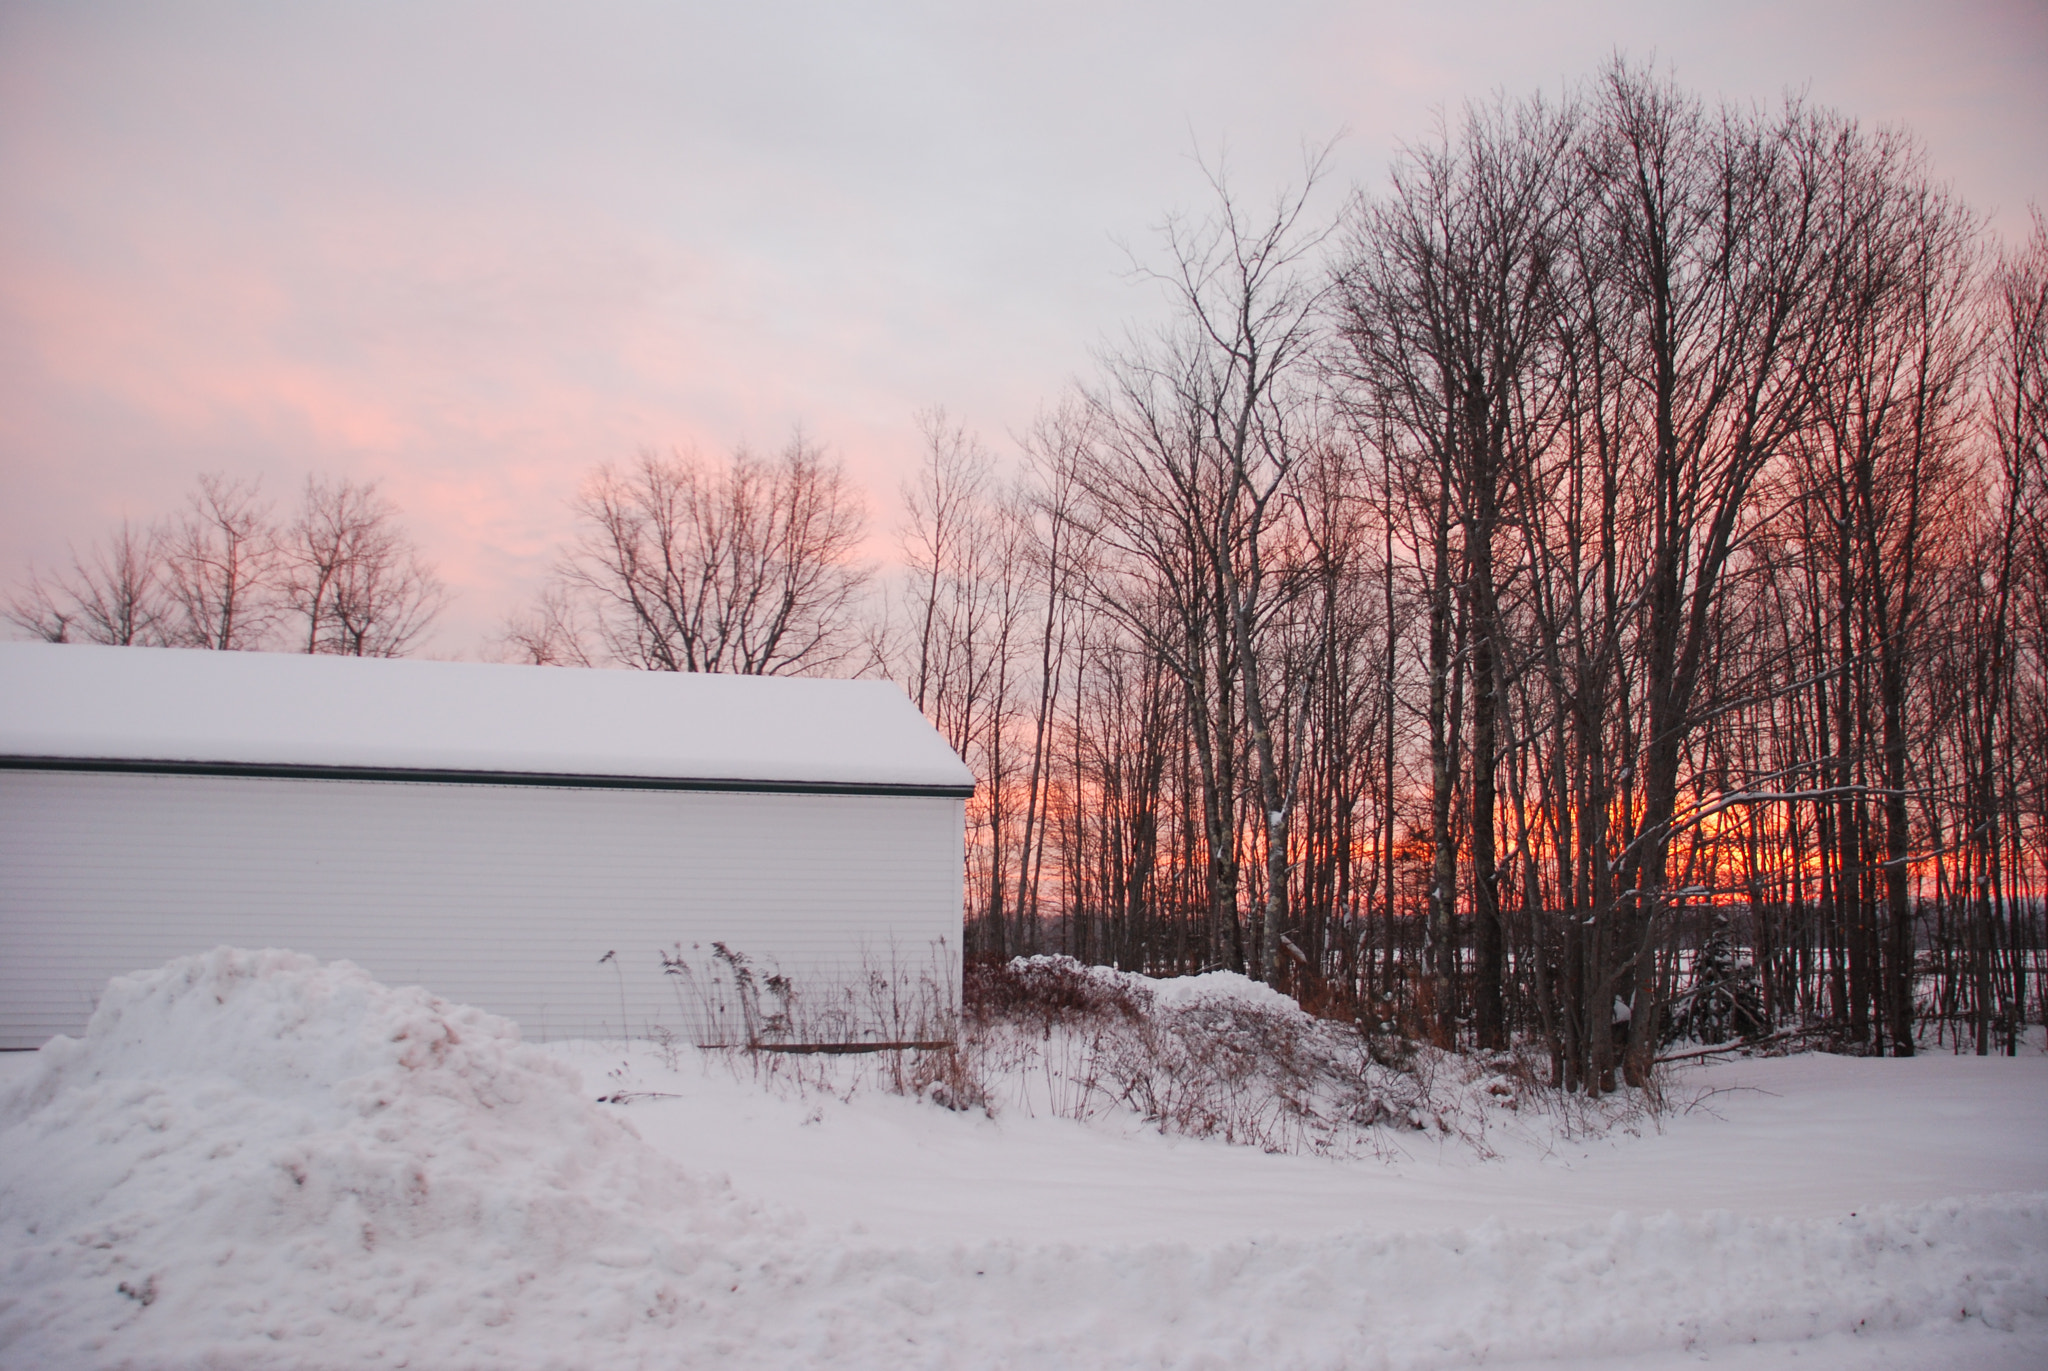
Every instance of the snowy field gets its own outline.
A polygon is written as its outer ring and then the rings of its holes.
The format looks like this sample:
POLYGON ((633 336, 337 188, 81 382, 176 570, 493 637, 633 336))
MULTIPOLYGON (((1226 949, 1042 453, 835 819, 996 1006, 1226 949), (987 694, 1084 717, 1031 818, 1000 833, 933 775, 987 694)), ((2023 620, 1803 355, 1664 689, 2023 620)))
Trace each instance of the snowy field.
POLYGON ((506 1022, 286 953, 217 953, 115 983, 86 1037, 0 1062, 0 1367, 1144 1367, 2039 1368, 2048 1365, 2048 1057, 1792 1058, 1699 1064, 1674 1073, 1662 1114, 1562 1115, 1530 1104, 1451 1134, 1391 1124, 1371 1129, 1376 1154, 1336 1161, 1160 1135, 1129 1112, 1054 1118, 1022 1082, 988 1114, 950 1111, 878 1088, 876 1060, 749 1062, 638 1043, 524 1045, 506 1022))

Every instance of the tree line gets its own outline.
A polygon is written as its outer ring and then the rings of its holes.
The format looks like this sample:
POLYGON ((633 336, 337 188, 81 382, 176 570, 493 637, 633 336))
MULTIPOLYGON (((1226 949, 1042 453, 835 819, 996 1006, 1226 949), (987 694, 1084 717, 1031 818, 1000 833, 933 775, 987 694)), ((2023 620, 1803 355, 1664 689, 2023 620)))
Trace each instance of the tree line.
MULTIPOLYGON (((904 500, 901 570, 884 585, 862 561, 865 502, 836 463, 800 434, 775 456, 652 456, 594 472, 575 504, 581 531, 534 607, 508 621, 499 650, 522 661, 680 670, 887 675, 900 682, 980 777, 969 811, 968 934, 973 956, 1055 951, 1155 973, 1241 969, 1326 1012, 1480 1050, 1536 1042, 1565 1086, 1595 1093, 1642 1080, 1672 1037, 1819 1029, 1850 1050, 1908 1054, 1928 1040, 2010 1052, 2042 1009, 2043 896, 2048 879, 2048 223, 2006 246, 1938 180, 1915 140, 1794 99, 1771 109, 1714 104, 1619 60, 1563 98, 1493 99, 1400 152, 1388 184, 1318 218, 1319 157, 1291 192, 1251 206, 1218 175, 1208 215, 1169 220, 1149 272, 1170 304, 1168 321, 1104 353, 1095 377, 1047 406, 1007 471, 977 436, 933 410, 904 500)), ((16 602, 17 624, 100 623, 62 586, 16 602)), ((201 622, 167 589, 163 642, 201 622)), ((286 573, 274 605, 312 605, 286 573)))
POLYGON ((55 571, 34 570, 0 612, 18 629, 45 641, 236 650, 276 650, 382 657, 402 656, 421 639, 446 601, 445 589, 398 522, 397 509, 370 483, 309 477, 296 510, 281 518, 255 482, 213 473, 200 476, 180 513, 140 527, 126 520, 111 535, 55 571))
POLYGON ((1401 154, 1388 187, 1317 221, 1307 188, 1253 209, 1218 181, 1212 215, 1168 223, 1156 276, 1175 307, 1169 324, 1118 349, 1026 437, 1021 483, 1003 487, 972 439, 938 424, 913 491, 895 640, 878 654, 976 767, 971 946, 992 957, 1046 949, 1158 972, 1240 968, 1334 1011, 1481 1048, 1540 1042, 1564 1085, 1596 1092, 1643 1079, 1671 1037, 1818 1026, 1849 1049, 1910 1054, 1924 1036, 2010 1052, 2041 1007, 2042 894, 2048 885, 2048 522, 2048 226, 2001 250, 1905 136, 1795 101, 1771 110, 1716 106, 1619 63, 1566 99, 1496 100, 1401 154))

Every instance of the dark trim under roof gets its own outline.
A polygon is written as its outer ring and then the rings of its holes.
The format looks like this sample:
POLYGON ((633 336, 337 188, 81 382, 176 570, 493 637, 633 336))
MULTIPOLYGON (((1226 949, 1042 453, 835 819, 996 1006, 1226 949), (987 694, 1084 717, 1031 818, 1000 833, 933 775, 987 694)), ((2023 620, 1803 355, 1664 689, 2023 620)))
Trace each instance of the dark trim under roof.
POLYGON ((318 780, 338 780, 593 789, 962 798, 972 797, 975 786, 668 777, 624 775, 582 775, 532 772, 96 758, 0 756, 0 770, 13 770, 318 780))

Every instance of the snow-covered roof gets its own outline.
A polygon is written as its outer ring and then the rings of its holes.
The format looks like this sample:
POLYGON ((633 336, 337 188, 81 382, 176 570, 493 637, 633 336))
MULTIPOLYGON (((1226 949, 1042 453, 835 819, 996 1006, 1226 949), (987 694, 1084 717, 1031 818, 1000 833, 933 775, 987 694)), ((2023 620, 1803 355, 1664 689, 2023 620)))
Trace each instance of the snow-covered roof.
POLYGON ((886 682, 698 674, 41 643, 0 643, 0 759, 19 766, 27 758, 74 764, 157 764, 180 770, 410 772, 531 778, 544 784, 612 777, 626 783, 755 783, 770 787, 879 788, 966 793, 973 775, 897 686, 886 682))

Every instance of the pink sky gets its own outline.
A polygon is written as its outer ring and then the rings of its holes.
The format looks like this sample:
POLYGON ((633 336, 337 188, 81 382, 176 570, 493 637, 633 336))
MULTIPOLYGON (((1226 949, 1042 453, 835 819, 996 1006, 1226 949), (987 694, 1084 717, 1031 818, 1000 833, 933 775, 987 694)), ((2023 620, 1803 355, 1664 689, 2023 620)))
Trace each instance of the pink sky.
POLYGON ((1226 148, 1236 184, 1260 196, 1298 171, 1300 146, 1345 129, 1327 199, 1378 181, 1392 146, 1468 96, 1561 87, 1619 51, 1656 59, 1704 94, 1772 101, 1790 87, 1872 122, 1911 125, 1961 192, 2013 233, 2048 186, 2048 9, 2036 3, 1522 4, 1445 1, 1427 19, 1398 4, 895 5, 790 4, 71 4, 0 1, 0 582, 88 543, 116 519, 169 513, 199 470, 255 475, 286 501, 310 472, 380 479, 456 595, 431 650, 471 656, 505 612, 533 594, 570 527, 566 503, 590 467, 650 447, 778 446, 796 423, 841 455, 871 496, 877 555, 887 555, 919 408, 942 403, 999 449, 1157 297, 1122 273, 1166 211, 1204 202, 1190 150, 1226 148))

